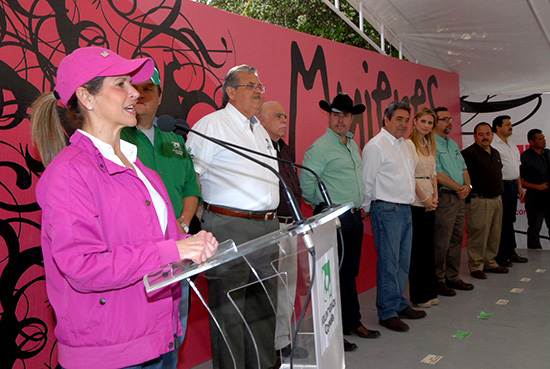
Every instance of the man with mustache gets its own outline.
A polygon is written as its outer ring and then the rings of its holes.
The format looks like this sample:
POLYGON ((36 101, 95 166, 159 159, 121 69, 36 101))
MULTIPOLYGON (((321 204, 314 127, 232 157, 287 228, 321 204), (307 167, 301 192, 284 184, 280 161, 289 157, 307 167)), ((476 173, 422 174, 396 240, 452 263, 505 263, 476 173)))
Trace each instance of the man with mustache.
MULTIPOLYGON (((256 367, 257 356, 260 360, 260 369, 267 369, 276 363, 274 343, 277 278, 271 278, 274 274, 271 262, 278 258, 278 247, 274 245, 249 254, 247 258, 258 274, 269 294, 269 299, 252 271, 241 258, 221 265, 207 272, 209 291, 209 305, 228 341, 233 353, 232 357, 215 323, 210 319, 213 362, 213 368, 239 368, 256 367), (232 298, 248 323, 254 339, 249 334, 228 295, 232 298)), ((231 239, 239 245, 279 229, 276 211, 279 204, 279 179, 271 170, 190 132, 187 142, 202 189, 204 212, 201 219, 203 228, 215 234, 219 242, 231 239)), ((256 69, 247 65, 241 65, 232 68, 226 75, 223 85, 222 109, 205 116, 194 125, 193 129, 209 136, 276 157, 277 153, 267 132, 256 117, 262 105, 265 88, 260 81, 256 69)), ((278 171, 278 161, 250 154, 259 160, 278 171)))
POLYGON ((506 115, 502 115, 496 117, 493 121, 493 126, 494 138, 492 143, 492 147, 498 150, 501 156, 503 167, 502 171, 504 191, 502 197, 503 209, 503 213, 501 235, 499 250, 496 260, 498 264, 505 267, 509 267, 516 263, 525 263, 529 259, 519 256, 516 252, 516 244, 514 226, 516 216, 518 197, 521 201, 524 197, 524 192, 520 175, 520 155, 518 147, 509 139, 513 131, 511 117, 506 115))
POLYGON ((495 259, 497 255, 499 247, 502 223, 502 203, 501 196, 504 191, 502 179, 502 164, 499 152, 490 146, 494 136, 491 127, 486 121, 475 125, 474 136, 475 143, 462 151, 472 182, 472 189, 467 200, 466 213, 467 244, 469 260, 469 268, 471 276, 478 279, 487 279, 486 272, 495 273, 508 273, 508 268, 499 266, 495 259))
MULTIPOLYGON (((277 312, 275 336, 275 348, 277 352, 277 356, 285 358, 289 356, 292 350, 291 343, 292 335, 290 323, 293 313, 293 307, 295 302, 297 279, 297 237, 289 237, 279 242, 279 273, 283 274, 278 280, 277 312)), ((284 108, 279 102, 270 101, 264 103, 258 115, 261 124, 267 131, 277 152, 277 157, 295 163, 295 155, 283 139, 286 135, 287 131, 288 116, 284 108)), ((287 185, 292 192, 299 207, 301 202, 302 194, 296 167, 279 161, 279 172, 287 185)), ((280 203, 277 209, 277 216, 281 229, 285 228, 294 221, 291 208, 287 201, 283 185, 280 183, 280 203)), ((308 353, 306 349, 299 347, 294 347, 293 358, 298 359, 307 357, 308 353)))
POLYGON ((469 173, 457 143, 448 136, 451 132, 453 119, 450 113, 446 107, 439 107, 434 110, 437 116, 437 121, 435 125, 437 149, 436 165, 437 179, 440 193, 438 205, 435 215, 435 230, 434 239, 436 274, 438 282, 438 295, 447 296, 456 296, 456 289, 467 291, 475 288, 472 284, 464 282, 459 276, 461 260, 461 254, 463 238, 465 213, 465 200, 471 189, 469 173))
POLYGON ((525 207, 527 214, 528 225, 527 236, 527 247, 530 249, 542 249, 540 238, 540 233, 543 221, 545 222, 550 234, 550 190, 549 186, 550 180, 550 150, 546 148, 546 142, 544 134, 540 129, 534 128, 528 132, 527 137, 530 147, 521 154, 521 165, 520 169, 521 173, 522 183, 527 190, 525 197, 525 207))
POLYGON ((409 150, 404 141, 404 136, 409 128, 410 108, 407 103, 400 101, 393 101, 386 107, 383 117, 383 126, 378 134, 365 145, 363 152, 362 169, 365 194, 362 209, 370 215, 376 250, 378 254, 377 267, 377 292, 376 303, 379 319, 379 324, 393 331, 404 332, 409 330, 409 326, 400 319, 419 319, 426 316, 426 312, 412 309, 403 293, 406 287, 408 280, 412 242, 412 218, 410 206, 415 201, 415 187, 414 164, 409 150))

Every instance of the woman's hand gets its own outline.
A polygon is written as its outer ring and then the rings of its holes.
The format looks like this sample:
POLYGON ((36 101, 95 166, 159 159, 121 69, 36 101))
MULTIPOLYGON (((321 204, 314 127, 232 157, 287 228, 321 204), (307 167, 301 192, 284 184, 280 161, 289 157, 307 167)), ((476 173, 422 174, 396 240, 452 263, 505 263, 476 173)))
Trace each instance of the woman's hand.
POLYGON ((203 230, 196 234, 185 239, 177 241, 176 242, 181 260, 189 259, 196 263, 201 263, 205 261, 214 254, 218 246, 218 242, 212 234, 203 230))
POLYGON ((426 211, 434 211, 437 207, 437 200, 431 199, 429 198, 424 201, 423 202, 424 205, 426 209, 426 211))

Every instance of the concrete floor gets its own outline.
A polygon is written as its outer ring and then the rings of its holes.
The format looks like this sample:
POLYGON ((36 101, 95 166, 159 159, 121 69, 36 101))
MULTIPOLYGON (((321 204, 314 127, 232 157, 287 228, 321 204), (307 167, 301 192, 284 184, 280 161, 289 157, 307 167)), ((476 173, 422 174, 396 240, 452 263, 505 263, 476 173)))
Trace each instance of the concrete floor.
MULTIPOLYGON (((527 264, 514 264, 509 274, 501 275, 489 274, 488 280, 476 280, 470 277, 467 269, 466 254, 464 249, 461 275, 464 280, 475 285, 474 291, 458 291, 455 297, 440 297, 440 305, 426 309, 427 318, 407 322, 411 329, 405 333, 393 332, 379 326, 375 306, 376 288, 360 294, 362 321, 367 328, 381 330, 382 336, 378 339, 370 340, 352 336, 345 337, 359 346, 358 350, 345 354, 346 368, 353 369, 375 368, 394 369, 435 368, 456 369, 534 369, 550 367, 550 256, 549 251, 533 250, 517 250, 521 255, 530 258, 527 264), (442 356, 435 364, 421 363, 429 355, 442 356), (458 331, 471 332, 466 339, 452 337, 458 331), (487 320, 477 318, 481 312, 495 314, 487 320), (497 304, 498 300, 509 300, 505 305, 497 304), (523 289, 522 293, 510 292, 515 288, 523 289)), ((200 369, 212 369, 211 361, 194 367, 200 369)))

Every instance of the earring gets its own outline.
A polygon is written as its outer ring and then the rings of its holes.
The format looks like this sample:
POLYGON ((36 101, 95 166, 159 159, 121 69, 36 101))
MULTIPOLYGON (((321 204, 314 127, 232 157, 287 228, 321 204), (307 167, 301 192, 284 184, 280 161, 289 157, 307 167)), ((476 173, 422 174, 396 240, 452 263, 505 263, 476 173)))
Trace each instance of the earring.
POLYGON ((90 106, 89 105, 88 110, 92 110, 93 108, 94 107, 90 106))

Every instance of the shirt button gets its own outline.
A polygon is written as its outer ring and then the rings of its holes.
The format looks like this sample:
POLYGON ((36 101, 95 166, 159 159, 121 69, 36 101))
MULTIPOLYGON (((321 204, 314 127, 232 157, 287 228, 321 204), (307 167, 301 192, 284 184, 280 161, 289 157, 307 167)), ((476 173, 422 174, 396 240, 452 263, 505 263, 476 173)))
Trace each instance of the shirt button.
POLYGON ((172 342, 170 342, 169 347, 169 349, 172 349, 174 347, 174 343, 172 342))
POLYGON ((145 201, 147 202, 145 202, 147 206, 150 206, 151 204, 152 203, 148 200, 145 201))
POLYGON ((101 298, 100 301, 100 305, 105 305, 106 301, 104 298, 101 298))

